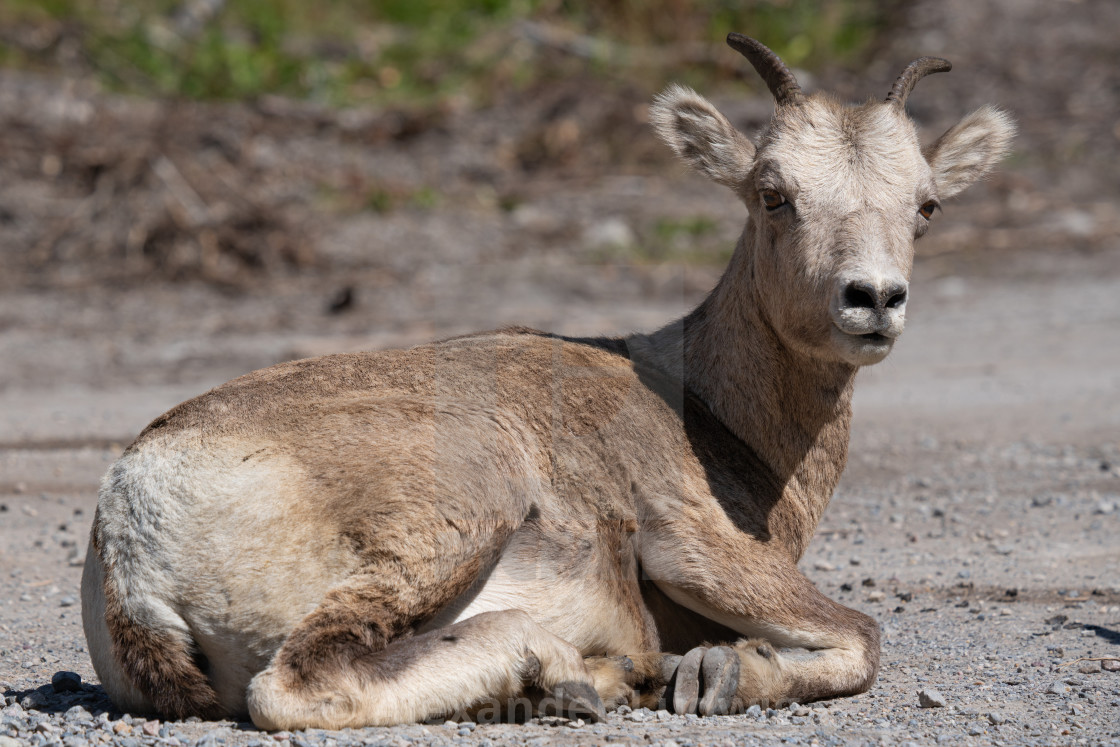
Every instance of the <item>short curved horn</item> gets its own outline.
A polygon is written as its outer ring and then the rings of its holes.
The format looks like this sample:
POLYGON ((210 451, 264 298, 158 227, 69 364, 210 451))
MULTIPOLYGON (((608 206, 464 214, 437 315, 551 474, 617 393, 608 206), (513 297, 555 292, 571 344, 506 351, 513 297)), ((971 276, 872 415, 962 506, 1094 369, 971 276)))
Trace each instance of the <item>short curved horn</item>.
POLYGON ((777 55, 771 50, 756 40, 741 34, 733 32, 727 35, 727 44, 746 57, 765 82, 779 104, 796 103, 803 98, 803 93, 793 74, 777 55))
POLYGON ((919 80, 929 74, 950 71, 952 67, 951 63, 945 59, 934 57, 921 57, 911 62, 897 79, 886 98, 886 102, 895 102, 897 106, 904 107, 909 95, 919 80))

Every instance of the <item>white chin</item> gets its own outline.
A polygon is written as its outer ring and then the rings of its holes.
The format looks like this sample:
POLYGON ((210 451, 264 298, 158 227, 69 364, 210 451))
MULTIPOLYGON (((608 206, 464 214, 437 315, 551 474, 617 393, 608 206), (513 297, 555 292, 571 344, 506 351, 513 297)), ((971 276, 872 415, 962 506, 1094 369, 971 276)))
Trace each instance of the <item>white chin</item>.
POLYGON ((894 345, 894 339, 880 334, 855 335, 846 333, 837 328, 833 328, 832 333, 833 341, 842 358, 849 363, 858 366, 872 365, 881 361, 888 355, 894 345))

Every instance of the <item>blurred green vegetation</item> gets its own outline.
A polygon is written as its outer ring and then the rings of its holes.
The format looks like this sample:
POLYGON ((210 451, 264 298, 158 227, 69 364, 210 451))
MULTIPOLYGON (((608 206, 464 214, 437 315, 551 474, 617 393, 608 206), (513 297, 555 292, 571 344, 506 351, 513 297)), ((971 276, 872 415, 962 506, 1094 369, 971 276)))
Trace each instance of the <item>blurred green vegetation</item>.
POLYGON ((860 53, 886 23, 892 3, 864 0, 482 0, 246 0, 5 0, 0 5, 0 65, 59 71, 69 75, 93 77, 109 88, 138 94, 203 99, 236 99, 278 94, 338 104, 359 102, 432 104, 454 95, 478 103, 504 90, 522 88, 570 72, 573 64, 601 76, 661 78, 687 64, 692 76, 729 77, 735 68, 705 61, 695 48, 715 49, 730 29, 758 36, 792 65, 807 67, 842 62, 860 53))
POLYGON ((585 260, 594 263, 610 264, 620 262, 644 264, 657 264, 667 262, 696 265, 724 266, 728 261, 735 247, 734 241, 719 235, 719 220, 707 215, 699 214, 676 218, 661 218, 641 232, 640 239, 632 243, 595 245, 586 250, 585 260))

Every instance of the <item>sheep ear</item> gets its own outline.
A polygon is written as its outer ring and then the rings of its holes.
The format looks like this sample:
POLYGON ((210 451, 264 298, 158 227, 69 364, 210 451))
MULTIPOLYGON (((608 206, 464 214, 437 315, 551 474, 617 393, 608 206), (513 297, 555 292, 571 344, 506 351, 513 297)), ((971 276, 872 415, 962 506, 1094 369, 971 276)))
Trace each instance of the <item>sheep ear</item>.
POLYGON ((967 116, 938 139, 927 151, 925 155, 931 167, 940 198, 946 198, 957 194, 977 180, 985 176, 1006 154, 1016 130, 1015 122, 1008 114, 993 107, 985 106, 967 116))
POLYGON ((740 188, 753 163, 755 148, 749 139, 733 127, 729 121, 708 101, 690 88, 674 84, 656 98, 650 112, 650 117, 658 134, 680 158, 715 181, 736 190, 740 188))

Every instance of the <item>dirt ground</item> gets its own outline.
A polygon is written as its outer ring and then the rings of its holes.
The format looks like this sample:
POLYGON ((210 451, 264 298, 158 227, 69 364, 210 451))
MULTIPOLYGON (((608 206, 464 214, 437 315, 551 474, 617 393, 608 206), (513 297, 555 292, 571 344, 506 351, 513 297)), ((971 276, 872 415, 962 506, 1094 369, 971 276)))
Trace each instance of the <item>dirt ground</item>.
MULTIPOLYGON (((608 334, 655 327, 694 306, 714 282, 746 215, 733 197, 672 165, 646 131, 642 104, 654 91, 618 93, 581 80, 478 111, 450 109, 418 122, 387 112, 331 112, 291 102, 176 107, 109 96, 80 84, 0 71, 0 666, 0 739, 171 744, 509 743, 814 744, 1120 744, 1120 643, 1120 156, 1119 5, 1112 2, 952 1, 922 4, 859 72, 832 72, 811 82, 853 98, 884 94, 899 67, 918 53, 952 58, 955 72, 923 81, 913 96, 913 113, 933 137, 974 106, 991 101, 1012 110, 1022 125, 1016 153, 994 178, 949 204, 918 249, 906 333, 886 362, 860 373, 849 467, 801 567, 824 592, 880 620, 884 655, 880 680, 868 694, 804 708, 701 720, 637 712, 597 725, 422 726, 271 736, 231 723, 148 724, 115 714, 97 686, 81 630, 77 587, 100 474, 141 428, 168 407, 238 374, 279 361, 339 351, 409 345, 443 335, 516 323, 573 334, 608 334), (85 689, 55 693, 50 680, 58 670, 80 673, 85 689), (87 708, 89 726, 67 736, 64 713, 75 704, 87 708), (919 690, 938 690, 945 705, 922 709, 919 690)), ((768 115, 768 100, 727 94, 713 98, 745 130, 768 115)))

